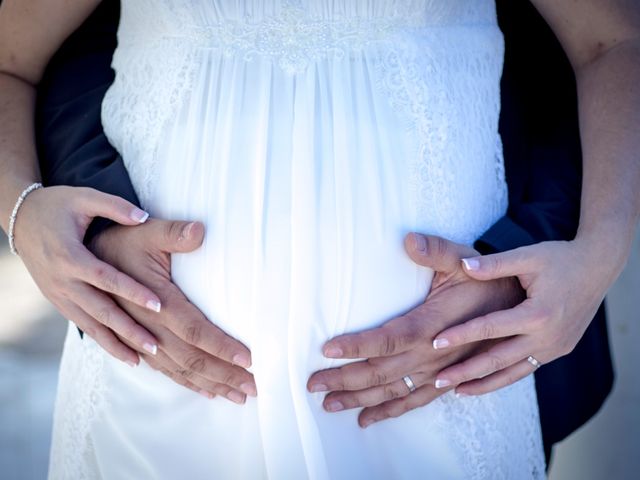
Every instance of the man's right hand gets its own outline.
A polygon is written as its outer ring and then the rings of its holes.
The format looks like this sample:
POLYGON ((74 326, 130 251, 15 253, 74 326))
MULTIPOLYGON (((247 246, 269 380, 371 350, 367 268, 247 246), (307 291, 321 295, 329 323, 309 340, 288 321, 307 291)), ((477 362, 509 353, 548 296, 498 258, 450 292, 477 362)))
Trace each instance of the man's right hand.
MULTIPOLYGON (((135 320, 159 340, 157 355, 139 351, 143 359, 153 368, 160 371, 178 383, 210 398, 216 395, 221 395, 237 403, 244 403, 247 395, 256 396, 256 388, 253 376, 245 369, 251 365, 251 357, 248 349, 207 320, 204 316, 170 280, 171 254, 191 252, 201 245, 204 235, 204 226, 199 223, 150 219, 145 224, 131 227, 117 225, 109 228, 94 238, 90 248, 99 258, 153 290, 161 299, 162 309, 159 313, 151 312, 121 298, 115 298, 116 302, 135 320)), ((122 341, 137 349, 131 342, 121 336, 122 341)))

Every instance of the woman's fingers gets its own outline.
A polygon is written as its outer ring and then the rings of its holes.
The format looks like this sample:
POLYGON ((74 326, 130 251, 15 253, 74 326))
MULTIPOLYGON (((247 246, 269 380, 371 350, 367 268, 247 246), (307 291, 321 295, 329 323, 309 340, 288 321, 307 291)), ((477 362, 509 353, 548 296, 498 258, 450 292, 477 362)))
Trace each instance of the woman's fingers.
POLYGON ((482 256, 476 256, 462 259, 462 264, 465 271, 470 277, 479 280, 490 280, 507 277, 517 276, 525 272, 533 273, 536 269, 530 251, 527 247, 521 247, 516 249, 494 254, 482 256))
POLYGON ((98 259, 87 250, 83 248, 77 251, 74 266, 75 271, 78 278, 102 291, 115 295, 142 307, 155 312, 159 312, 161 308, 161 302, 158 296, 154 294, 151 290, 110 265, 98 259))
POLYGON ((108 328, 101 324, 72 302, 66 301, 60 307, 61 312, 71 321, 79 327, 84 333, 92 338, 104 349, 114 357, 134 367, 139 364, 139 356, 137 352, 118 339, 108 328))
POLYGON ((145 222, 149 217, 148 213, 120 197, 104 193, 94 189, 88 188, 82 188, 78 191, 82 193, 75 198, 79 203, 82 213, 91 218, 98 217, 106 218, 123 225, 136 225, 145 222))
POLYGON ((532 354, 530 344, 529 338, 523 336, 519 336, 499 343, 485 352, 478 354, 463 362, 449 367, 440 372, 436 377, 435 386, 439 389, 458 385, 471 380, 482 378, 499 371, 504 370, 532 354))
POLYGON ((75 300, 80 308, 94 319, 100 324, 127 341, 141 352, 145 351, 151 354, 156 354, 158 342, 156 338, 147 330, 128 315, 109 297, 103 293, 98 291, 91 287, 81 284, 75 288, 78 295, 75 300))
POLYGON ((455 391, 460 395, 480 395, 491 392, 512 384, 520 380, 535 371, 536 367, 534 366, 525 359, 520 361, 509 367, 481 379, 469 381, 458 386, 455 391))
POLYGON ((433 349, 444 349, 485 340, 508 337, 521 334, 530 333, 536 329, 540 322, 546 320, 546 314, 534 308, 530 300, 526 300, 512 309, 493 312, 473 319, 440 332, 433 341, 433 349))

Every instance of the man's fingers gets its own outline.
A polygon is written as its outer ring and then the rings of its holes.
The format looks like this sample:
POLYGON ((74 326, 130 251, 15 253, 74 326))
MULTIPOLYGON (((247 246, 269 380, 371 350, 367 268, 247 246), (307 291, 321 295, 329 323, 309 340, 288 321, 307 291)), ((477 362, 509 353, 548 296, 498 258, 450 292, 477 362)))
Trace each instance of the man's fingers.
POLYGON ((199 222, 175 221, 161 220, 153 219, 152 223, 154 230, 151 237, 160 250, 167 253, 188 253, 193 251, 200 247, 204 238, 204 225, 199 222))
POLYGON ((509 367, 481 379, 467 382, 460 385, 456 388, 456 393, 460 395, 479 395, 491 392, 512 384, 520 380, 535 371, 535 367, 533 366, 525 359, 509 367))
POLYGON ((446 388, 458 385, 476 379, 483 378, 494 373, 508 368, 523 359, 523 352, 530 352, 529 339, 523 336, 519 336, 499 343, 485 352, 480 353, 461 363, 449 367, 437 374, 435 384, 436 388, 446 388))
POLYGON ((538 318, 544 320, 543 314, 534 312, 529 306, 528 299, 524 302, 511 309, 494 312, 473 319, 440 332, 433 341, 433 348, 438 349, 449 348, 484 340, 508 337, 525 333, 530 333, 538 323, 538 318))
POLYGON ((219 359, 206 354, 193 348, 179 349, 164 352, 178 365, 177 373, 195 383, 198 376, 204 377, 210 381, 228 386, 247 395, 255 397, 257 394, 256 384, 252 374, 244 369, 219 359))
POLYGON ((408 314, 394 319, 377 328, 352 334, 347 334, 336 337, 325 344, 323 348, 323 354, 329 358, 345 358, 349 359, 383 357, 393 356, 411 349, 421 338, 422 332, 420 328, 420 322, 414 321, 408 314))
POLYGON ((78 296, 76 301, 79 307, 99 323, 127 341, 141 351, 145 351, 152 354, 157 352, 158 341, 149 331, 135 321, 118 306, 110 297, 83 284, 79 284, 77 287, 78 296))
POLYGON ((461 260, 465 272, 471 277, 478 280, 490 280, 507 277, 516 276, 525 272, 532 272, 531 255, 524 247, 500 253, 482 256, 474 256, 465 258, 461 260))
POLYGON ((107 263, 100 260, 95 257, 88 251, 83 249, 78 251, 76 259, 76 269, 78 278, 102 291, 115 295, 142 307, 155 312, 159 312, 161 308, 161 303, 159 297, 146 287, 107 263))
POLYGON ((360 414, 358 420, 359 425, 364 429, 374 423, 390 418, 398 417, 409 411, 426 405, 446 392, 437 390, 431 385, 425 385, 407 396, 393 400, 387 401, 380 405, 365 408, 360 414))
MULTIPOLYGON (((348 409, 375 406, 391 400, 404 397, 411 393, 403 378, 386 384, 355 391, 336 392, 332 392, 326 396, 323 402, 323 406, 327 412, 336 412, 348 409)), ((410 375, 412 381, 416 388, 419 388, 427 383, 428 379, 426 375, 419 373, 410 375)))
POLYGON ((177 364, 167 355, 163 352, 159 351, 157 356, 153 356, 144 355, 143 358, 152 368, 159 371, 167 376, 177 383, 184 386, 209 399, 213 399, 217 396, 222 396, 237 404, 244 404, 246 401, 246 395, 225 385, 211 381, 197 374, 192 375, 188 378, 180 372, 182 371, 181 367, 177 364))
POLYGON ((424 235, 417 233, 410 233, 405 238, 405 248, 411 259, 416 263, 422 266, 427 267, 440 272, 453 272, 459 268, 460 259, 464 257, 477 255, 477 251, 469 247, 455 243, 441 237, 428 235, 424 235))
POLYGON ((338 368, 329 369, 317 372, 310 377, 307 388, 310 392, 333 391, 340 391, 347 390, 352 391, 359 390, 380 385, 385 385, 401 378, 403 372, 408 368, 404 356, 385 358, 382 362, 364 361, 351 363, 338 368))
POLYGON ((84 333, 92 338, 106 351, 114 357, 134 367, 139 364, 139 356, 137 352, 118 339, 108 328, 102 325, 79 307, 71 302, 67 301, 60 305, 60 310, 65 316, 79 327, 84 333))
POLYGON ((76 196, 82 208, 83 213, 90 217, 101 217, 106 218, 123 225, 136 225, 144 222, 150 217, 148 213, 120 197, 104 193, 94 189, 88 188, 81 188, 82 195, 76 196))
POLYGON ((240 342, 231 337, 218 327, 211 323, 206 318, 175 286, 175 291, 167 301, 163 313, 167 318, 165 326, 175 335, 187 343, 227 362, 248 369, 251 365, 251 355, 249 349, 240 342))

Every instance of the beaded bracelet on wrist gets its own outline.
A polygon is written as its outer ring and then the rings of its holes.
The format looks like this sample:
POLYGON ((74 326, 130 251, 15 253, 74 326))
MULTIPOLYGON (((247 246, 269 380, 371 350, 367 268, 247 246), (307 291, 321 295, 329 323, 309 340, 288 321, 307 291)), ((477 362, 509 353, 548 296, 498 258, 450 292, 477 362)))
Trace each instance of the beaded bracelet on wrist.
POLYGON ((43 187, 41 183, 37 182, 32 184, 22 191, 14 207, 9 220, 8 237, 10 250, 13 255, 18 255, 18 251, 15 247, 15 242, 14 231, 16 218, 19 210, 26 197, 33 191, 43 187))

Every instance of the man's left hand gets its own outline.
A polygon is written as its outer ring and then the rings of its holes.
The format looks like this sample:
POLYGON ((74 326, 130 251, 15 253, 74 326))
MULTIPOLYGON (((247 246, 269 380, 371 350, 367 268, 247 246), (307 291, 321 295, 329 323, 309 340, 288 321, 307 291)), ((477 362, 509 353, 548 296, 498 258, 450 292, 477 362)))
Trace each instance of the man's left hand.
POLYGON ((453 387, 439 384, 435 389, 435 375, 443 369, 490 348, 496 341, 490 340, 442 350, 434 349, 433 342, 436 335, 444 329, 488 313, 513 307, 523 300, 524 292, 515 278, 504 278, 492 281, 477 281, 466 275, 461 266, 461 259, 478 255, 475 250, 437 237, 410 233, 405 240, 405 247, 412 260, 422 266, 432 268, 435 272, 430 292, 425 302, 407 313, 389 321, 381 327, 358 333, 342 335, 327 342, 323 348, 324 355, 331 358, 354 359, 367 359, 332 369, 317 372, 310 377, 307 387, 310 392, 328 391, 322 406, 329 412, 364 407, 359 416, 359 424, 363 427, 387 418, 400 416, 410 410, 427 404, 453 387), (416 388, 412 393, 403 379, 408 375, 416 388))

